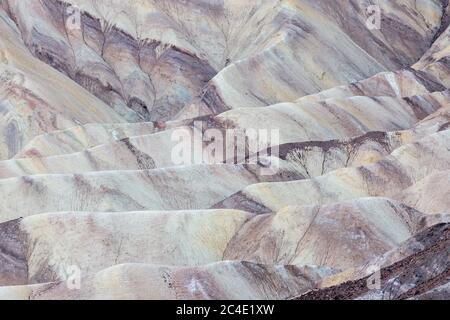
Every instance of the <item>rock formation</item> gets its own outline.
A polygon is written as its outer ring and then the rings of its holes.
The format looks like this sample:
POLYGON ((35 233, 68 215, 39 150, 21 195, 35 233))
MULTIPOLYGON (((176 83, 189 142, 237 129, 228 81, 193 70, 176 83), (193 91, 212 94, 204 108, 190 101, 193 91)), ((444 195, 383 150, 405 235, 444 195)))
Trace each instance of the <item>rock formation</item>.
POLYGON ((363 0, 341 1, 315 0, 136 0, 0 0, 0 235, 0 299, 450 299, 450 6, 447 0, 363 0), (188 153, 179 143, 188 136, 188 153), (265 133, 271 141, 260 141, 265 133))

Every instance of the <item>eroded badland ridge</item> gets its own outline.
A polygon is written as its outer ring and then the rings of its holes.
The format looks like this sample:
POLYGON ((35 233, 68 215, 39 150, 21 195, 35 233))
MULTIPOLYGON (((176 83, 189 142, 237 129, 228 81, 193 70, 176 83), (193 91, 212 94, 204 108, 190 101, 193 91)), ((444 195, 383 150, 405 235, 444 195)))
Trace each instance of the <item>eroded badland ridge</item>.
POLYGON ((255 0, 150 0, 130 1, 108 0, 0 0, 0 299, 450 299, 450 7, 447 0, 255 0), (228 133, 245 132, 244 143, 229 148, 228 133), (193 144, 188 153, 180 143, 186 135, 193 144), (270 144, 259 143, 263 134, 271 135, 270 144))

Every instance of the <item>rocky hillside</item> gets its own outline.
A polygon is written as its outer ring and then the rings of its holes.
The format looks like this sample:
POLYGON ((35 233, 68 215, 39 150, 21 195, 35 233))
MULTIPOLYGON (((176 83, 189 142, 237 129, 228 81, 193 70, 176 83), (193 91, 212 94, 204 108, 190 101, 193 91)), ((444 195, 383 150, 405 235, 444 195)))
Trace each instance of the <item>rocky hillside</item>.
POLYGON ((450 299, 450 6, 448 0, 252 0, 0 0, 0 235, 0 299, 450 299))

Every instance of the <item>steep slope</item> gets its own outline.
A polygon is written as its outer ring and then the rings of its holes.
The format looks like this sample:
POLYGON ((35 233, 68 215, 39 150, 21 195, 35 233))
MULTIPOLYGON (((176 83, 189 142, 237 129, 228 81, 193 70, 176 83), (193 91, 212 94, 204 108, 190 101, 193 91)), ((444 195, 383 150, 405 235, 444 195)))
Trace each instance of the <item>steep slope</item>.
MULTIPOLYGON (((312 179, 278 183, 263 183, 250 186, 240 192, 243 195, 254 202, 276 211, 286 206, 299 204, 310 205, 330 203, 367 196, 383 196, 392 197, 402 190, 411 186, 428 175, 441 171, 449 170, 449 155, 450 131, 446 130, 429 136, 413 144, 402 146, 384 159, 372 164, 354 168, 343 168, 312 179)), ((226 202, 233 204, 233 200, 226 202)))
POLYGON ((287 208, 275 214, 257 215, 241 211, 231 210, 152 212, 88 213, 79 212, 36 215, 4 223, 0 227, 6 241, 2 249, 7 254, 4 258, 2 273, 7 280, 18 275, 6 262, 17 261, 26 272, 19 277, 19 284, 30 284, 66 280, 69 267, 76 264, 86 274, 91 274, 114 265, 128 262, 160 265, 195 266, 222 261, 251 261, 264 264, 298 265, 320 265, 341 269, 353 267, 397 247, 423 227, 423 215, 412 209, 388 199, 378 198, 369 198, 327 206, 287 208), (323 234, 336 235, 327 237, 323 234))

